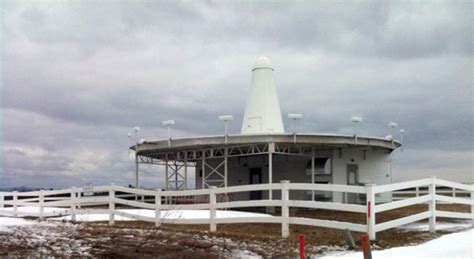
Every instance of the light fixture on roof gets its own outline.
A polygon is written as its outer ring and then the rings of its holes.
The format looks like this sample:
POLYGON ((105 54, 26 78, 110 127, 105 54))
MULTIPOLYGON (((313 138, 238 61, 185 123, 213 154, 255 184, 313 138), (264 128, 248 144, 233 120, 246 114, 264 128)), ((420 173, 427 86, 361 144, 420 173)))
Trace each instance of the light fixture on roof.
POLYGON ((175 123, 174 120, 165 120, 167 121, 163 121, 163 126, 167 127, 168 131, 168 147, 171 147, 171 126, 176 124, 175 123))
MULTIPOLYGON (((140 127, 136 126, 132 128, 132 131, 127 134, 128 138, 131 139, 133 138, 131 137, 134 137, 133 141, 135 142, 135 157, 137 153, 137 138, 136 140, 139 130, 140 132, 140 127)), ((130 148, 129 150, 129 156, 130 154, 130 148)))
POLYGON ((301 119, 303 118, 303 114, 296 114, 290 113, 289 115, 288 113, 288 118, 291 119, 301 119))
MULTIPOLYGON (((128 138, 131 139, 132 139, 133 136, 133 140, 135 143, 135 147, 134 151, 135 155, 135 188, 139 189, 138 168, 138 146, 139 142, 137 138, 138 132, 140 131, 140 127, 136 126, 132 128, 132 131, 127 134, 128 138)), ((138 197, 139 196, 135 196, 136 201, 138 197)), ((129 150, 129 156, 130 154, 130 148, 129 150)))
POLYGON ((352 116, 351 119, 352 122, 357 123, 362 122, 363 118, 358 116, 352 116))
POLYGON ((351 120, 353 123, 354 127, 354 131, 355 145, 357 145, 357 124, 363 121, 363 118, 359 116, 353 116, 352 115, 351 120))
POLYGON ((397 127, 397 123, 395 122, 389 122, 388 126, 390 127, 390 133, 392 144, 394 144, 393 130, 397 127))
POLYGON ((288 113, 288 119, 294 120, 293 121, 293 129, 294 143, 296 143, 296 121, 299 120, 303 119, 303 114, 290 113, 289 115, 288 113))
POLYGON ((227 125, 229 121, 233 121, 233 116, 231 115, 223 115, 218 117, 220 121, 223 121, 225 126, 225 144, 227 144, 228 140, 228 129, 227 125))

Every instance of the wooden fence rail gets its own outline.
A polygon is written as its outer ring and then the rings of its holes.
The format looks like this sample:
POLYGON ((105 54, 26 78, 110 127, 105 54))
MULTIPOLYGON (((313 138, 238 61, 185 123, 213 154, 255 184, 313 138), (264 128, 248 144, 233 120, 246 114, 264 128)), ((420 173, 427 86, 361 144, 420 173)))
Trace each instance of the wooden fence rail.
POLYGON ((354 186, 326 184, 291 183, 285 180, 280 183, 251 185, 180 191, 147 190, 130 188, 113 185, 94 187, 92 196, 84 196, 84 188, 76 188, 48 191, 44 190, 31 192, 0 192, 0 215, 37 217, 41 219, 51 217, 70 215, 74 222, 78 214, 87 214, 100 213, 109 215, 109 225, 115 225, 115 215, 143 221, 154 222, 157 227, 162 223, 173 224, 209 224, 211 233, 216 231, 218 224, 263 223, 281 224, 282 237, 288 237, 290 224, 322 227, 338 229, 347 229, 358 232, 366 232, 373 241, 377 238, 375 233, 425 219, 429 219, 429 231, 436 231, 436 218, 440 217, 464 219, 471 219, 474 227, 474 185, 469 185, 438 179, 432 177, 426 179, 383 185, 368 184, 364 186, 354 186), (295 190, 336 192, 365 194, 367 198, 365 204, 348 204, 333 202, 326 202, 307 200, 290 200, 289 192, 295 190), (341 211, 366 214, 366 224, 297 217, 290 217, 289 212, 291 207, 341 211), (281 216, 265 217, 223 218, 217 218, 217 210, 233 208, 247 208, 250 207, 281 207, 281 216), (376 218, 378 213, 414 205, 427 202, 429 206, 427 211, 377 224, 376 218), (218 199, 223 193, 227 197, 233 193, 253 191, 276 191, 281 193, 281 199, 276 199, 232 201, 227 199, 218 199), (162 217, 162 211, 177 210, 209 210, 209 218, 193 219, 173 219, 162 217), (408 188, 416 188, 416 196, 381 204, 376 204, 376 194, 388 192, 395 192, 408 188), (471 205, 471 213, 442 211, 435 209, 438 201, 456 204, 471 205), (134 214, 118 210, 116 205, 151 210, 155 212, 153 217, 134 214), (470 194, 470 198, 443 195, 442 190, 438 187, 456 189, 460 193, 470 194), (185 203, 179 204, 180 199, 191 199, 201 196, 199 203, 185 203), (22 207, 38 207, 38 212, 22 211, 22 207), (50 208, 59 208, 51 212, 50 208), (420 189, 427 190, 421 193, 420 189), (177 202, 172 205, 171 201, 177 202))

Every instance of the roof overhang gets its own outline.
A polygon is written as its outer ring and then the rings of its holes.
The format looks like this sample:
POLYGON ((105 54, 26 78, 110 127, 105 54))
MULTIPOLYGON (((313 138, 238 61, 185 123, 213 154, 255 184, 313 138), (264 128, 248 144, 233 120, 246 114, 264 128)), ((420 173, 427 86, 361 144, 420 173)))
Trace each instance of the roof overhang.
POLYGON ((281 134, 242 134, 228 135, 226 140, 225 135, 195 137, 172 139, 171 140, 165 139, 149 141, 144 141, 129 148, 133 150, 138 149, 137 155, 146 157, 157 158, 154 154, 169 152, 173 152, 210 149, 253 144, 266 144, 270 143, 281 144, 289 144, 299 146, 312 146, 319 149, 355 148, 361 148, 384 149, 390 152, 401 146, 401 142, 385 138, 361 136, 357 136, 357 143, 354 135, 318 134, 298 134, 285 133, 281 134))

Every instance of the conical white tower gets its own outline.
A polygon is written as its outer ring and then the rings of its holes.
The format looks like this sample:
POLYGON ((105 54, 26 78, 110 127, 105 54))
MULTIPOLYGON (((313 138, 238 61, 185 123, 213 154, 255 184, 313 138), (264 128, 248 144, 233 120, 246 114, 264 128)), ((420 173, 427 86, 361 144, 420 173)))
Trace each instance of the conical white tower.
POLYGON ((242 134, 267 133, 283 133, 284 129, 281 112, 273 76, 273 68, 270 60, 266 57, 261 56, 257 59, 252 70, 252 77, 250 93, 248 97, 241 132, 242 134))

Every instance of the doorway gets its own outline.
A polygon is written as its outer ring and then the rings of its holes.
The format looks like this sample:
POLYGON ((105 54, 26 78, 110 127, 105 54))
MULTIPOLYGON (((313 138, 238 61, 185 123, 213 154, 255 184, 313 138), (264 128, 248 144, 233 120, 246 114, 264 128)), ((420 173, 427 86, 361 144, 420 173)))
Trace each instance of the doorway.
MULTIPOLYGON (((359 178, 358 165, 356 164, 347 164, 347 185, 354 185, 358 186, 359 184, 359 178)), ((358 198, 358 194, 356 193, 346 193, 346 203, 358 203, 359 199, 358 198)))
MULTIPOLYGON (((252 184, 261 184, 262 182, 262 168, 250 168, 249 171, 249 177, 250 175, 249 183, 252 184)), ((251 191, 250 194, 250 200, 258 200, 262 199, 262 191, 251 191)))

